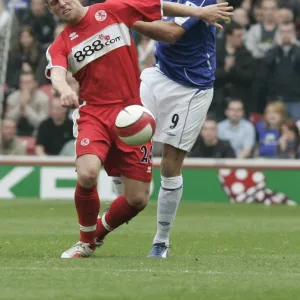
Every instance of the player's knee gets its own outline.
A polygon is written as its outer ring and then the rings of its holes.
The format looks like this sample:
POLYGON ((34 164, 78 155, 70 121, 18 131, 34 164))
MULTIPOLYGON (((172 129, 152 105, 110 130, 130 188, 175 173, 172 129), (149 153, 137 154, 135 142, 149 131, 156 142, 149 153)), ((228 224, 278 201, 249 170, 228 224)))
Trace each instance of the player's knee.
POLYGON ((138 210, 142 210, 147 206, 149 199, 149 191, 137 191, 134 193, 129 194, 131 195, 125 195, 127 200, 130 205, 138 209, 138 210))
POLYGON ((98 169, 94 167, 87 167, 77 171, 78 175, 78 181, 82 187, 87 188, 91 187, 97 184, 98 174, 98 169))

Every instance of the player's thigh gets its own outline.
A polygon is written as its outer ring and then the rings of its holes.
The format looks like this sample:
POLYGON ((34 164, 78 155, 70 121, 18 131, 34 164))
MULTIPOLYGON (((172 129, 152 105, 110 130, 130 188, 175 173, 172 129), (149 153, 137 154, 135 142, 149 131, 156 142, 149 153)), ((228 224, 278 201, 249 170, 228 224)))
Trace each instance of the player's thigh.
POLYGON ((193 146, 201 130, 211 104, 213 96, 213 89, 210 89, 201 91, 191 100, 182 133, 178 148, 189 152, 193 146))
POLYGON ((207 90, 198 92, 197 90, 181 86, 174 82, 174 87, 177 87, 174 93, 166 97, 167 100, 162 99, 158 107, 159 114, 158 119, 156 132, 154 136, 154 140, 173 146, 175 148, 188 152, 192 147, 200 131, 202 125, 206 117, 208 109, 211 103, 213 94, 213 90, 207 90))
POLYGON ((76 156, 76 167, 78 178, 82 183, 91 181, 97 177, 101 166, 101 161, 105 162, 111 143, 111 139, 104 123, 103 122, 91 114, 97 115, 94 110, 94 109, 84 106, 74 111, 73 116, 73 134, 76 140, 75 142, 76 156))
POLYGON ((157 68, 153 67, 154 68, 148 68, 144 70, 141 74, 140 96, 142 102, 145 107, 151 111, 155 118, 157 117, 157 105, 155 93, 160 89, 161 76, 165 76, 160 73, 159 73, 157 68))

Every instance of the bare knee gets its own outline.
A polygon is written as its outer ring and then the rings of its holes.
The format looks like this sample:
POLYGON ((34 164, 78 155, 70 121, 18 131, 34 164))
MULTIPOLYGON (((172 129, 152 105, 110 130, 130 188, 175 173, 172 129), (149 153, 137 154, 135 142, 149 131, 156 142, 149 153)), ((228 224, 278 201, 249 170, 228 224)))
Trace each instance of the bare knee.
POLYGON ((80 157, 78 158, 76 162, 76 166, 78 181, 81 186, 85 188, 89 188, 97 184, 98 177, 101 165, 101 162, 99 158, 93 155, 84 155, 87 156, 82 158, 80 157))
POLYGON ((138 192, 131 195, 126 196, 125 194, 126 199, 130 205, 138 209, 138 210, 142 210, 147 206, 149 199, 149 193, 139 192, 138 192))
POLYGON ((171 177, 180 176, 181 174, 181 170, 186 153, 185 151, 176 148, 170 145, 165 144, 164 146, 163 155, 161 163, 161 172, 163 176, 167 177, 171 177))
POLYGON ((150 183, 147 183, 130 179, 126 178, 125 177, 124 184, 124 191, 125 197, 129 204, 139 210, 143 210, 147 205, 149 200, 150 188, 150 183))

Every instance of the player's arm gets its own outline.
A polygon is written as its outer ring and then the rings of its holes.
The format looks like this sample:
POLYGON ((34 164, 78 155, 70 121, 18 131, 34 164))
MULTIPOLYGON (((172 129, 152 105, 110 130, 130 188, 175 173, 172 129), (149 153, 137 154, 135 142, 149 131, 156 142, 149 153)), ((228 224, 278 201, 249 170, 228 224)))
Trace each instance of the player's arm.
POLYGON ((48 62, 46 69, 46 77, 50 79, 52 83, 52 86, 55 92, 59 94, 62 106, 70 108, 78 107, 79 105, 78 96, 72 89, 67 82, 66 78, 68 65, 67 60, 67 52, 65 48, 65 44, 63 40, 62 35, 60 35, 48 49, 46 55, 48 62))
MULTIPOLYGON (((192 27, 195 23, 199 22, 199 18, 182 17, 180 16, 174 19, 174 21, 168 22, 157 21, 155 22, 147 22, 139 21, 134 23, 131 28, 140 33, 147 36, 152 39, 166 43, 173 44, 182 37, 184 33, 192 27)), ((215 11, 221 8, 221 12, 223 8, 229 9, 227 6, 209 5, 214 9, 209 9, 206 7, 200 7, 200 1, 192 0, 195 2, 190 5, 175 4, 175 9, 173 3, 166 2, 164 5, 165 8, 167 4, 167 12, 168 10, 168 6, 170 3, 173 13, 180 14, 177 10, 177 7, 180 7, 183 15, 187 14, 190 10, 195 11, 193 10, 198 9, 203 12, 204 19, 208 20, 214 17, 215 11), (183 11, 186 10, 186 12, 183 11)), ((215 26, 222 28, 220 24, 214 23, 215 26)), ((227 15, 228 12, 225 11, 227 15)))
POLYGON ((133 24, 131 28, 140 33, 154 40, 163 42, 171 44, 173 44, 182 37, 185 32, 185 29, 181 26, 177 25, 176 23, 172 21, 168 22, 157 21, 153 22, 148 22, 138 21, 133 24))
POLYGON ((183 17, 194 17, 202 20, 208 23, 217 27, 218 29, 222 29, 222 26, 216 22, 223 20, 226 21, 231 17, 233 8, 232 6, 228 6, 227 2, 206 6, 205 7, 191 6, 177 3, 165 2, 163 4, 163 12, 164 16, 183 17))

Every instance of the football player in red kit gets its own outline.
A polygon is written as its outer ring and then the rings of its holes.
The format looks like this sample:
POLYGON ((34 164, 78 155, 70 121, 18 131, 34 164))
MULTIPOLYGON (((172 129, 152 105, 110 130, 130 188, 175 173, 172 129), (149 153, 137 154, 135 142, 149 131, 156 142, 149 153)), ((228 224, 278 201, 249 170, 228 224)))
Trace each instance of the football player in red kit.
POLYGON ((76 140, 76 156, 77 184, 75 194, 75 204, 77 211, 80 230, 80 241, 62 254, 61 258, 72 258, 89 257, 95 249, 95 235, 101 241, 110 232, 131 219, 144 209, 148 201, 149 189, 152 174, 151 169, 151 141, 142 146, 148 153, 143 153, 140 147, 127 146, 117 138, 114 128, 116 116, 124 107, 134 104, 141 104, 139 93, 140 80, 136 50, 129 31, 135 22, 142 21, 150 22, 161 19, 162 15, 184 17, 190 16, 200 18, 217 26, 217 21, 228 18, 231 14, 228 9, 227 3, 201 8, 153 0, 111 0, 84 8, 78 0, 47 0, 48 7, 55 15, 68 24, 64 30, 47 50, 48 65, 46 71, 47 76, 51 79, 54 90, 59 93, 62 105, 66 107, 77 107, 73 114, 74 124, 74 136, 76 140), (97 221, 100 204, 97 188, 97 179, 102 164, 110 176, 122 176, 124 184, 124 193, 114 201, 106 215, 97 221), (67 70, 71 71, 79 83, 80 87, 79 99, 76 94, 67 83, 66 78, 67 70), (79 100, 85 101, 79 108, 79 100))

